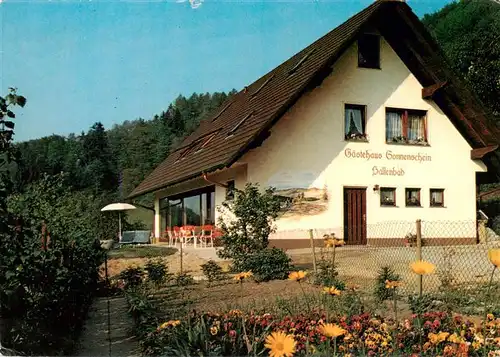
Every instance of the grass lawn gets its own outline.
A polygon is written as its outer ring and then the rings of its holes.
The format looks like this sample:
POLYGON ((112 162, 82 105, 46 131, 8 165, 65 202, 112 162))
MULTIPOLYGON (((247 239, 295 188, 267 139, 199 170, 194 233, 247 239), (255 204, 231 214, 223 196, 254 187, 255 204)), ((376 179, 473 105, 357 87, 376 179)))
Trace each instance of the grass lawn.
POLYGON ((176 253, 177 249, 171 247, 153 246, 141 246, 130 245, 126 246, 123 246, 119 248, 108 251, 108 259, 142 258, 163 257, 172 255, 176 253))

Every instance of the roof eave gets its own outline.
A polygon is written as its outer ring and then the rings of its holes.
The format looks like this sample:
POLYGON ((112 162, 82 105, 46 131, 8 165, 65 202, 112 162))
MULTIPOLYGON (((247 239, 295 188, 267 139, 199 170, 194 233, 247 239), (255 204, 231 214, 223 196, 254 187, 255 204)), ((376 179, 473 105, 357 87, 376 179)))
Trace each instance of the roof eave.
POLYGON ((225 163, 223 163, 211 167, 211 168, 204 170, 198 171, 195 173, 180 179, 175 180, 162 185, 156 186, 149 189, 143 191, 133 192, 126 198, 128 199, 133 199, 141 196, 168 188, 184 182, 190 180, 202 177, 204 173, 208 173, 213 172, 217 170, 226 168, 230 166, 225 163))

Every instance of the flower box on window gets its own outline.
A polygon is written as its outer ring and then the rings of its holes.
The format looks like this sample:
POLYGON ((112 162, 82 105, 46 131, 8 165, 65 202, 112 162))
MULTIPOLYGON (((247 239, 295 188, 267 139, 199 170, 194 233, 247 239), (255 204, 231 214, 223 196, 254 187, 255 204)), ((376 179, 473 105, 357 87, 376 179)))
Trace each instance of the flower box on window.
POLYGON ((345 136, 346 140, 355 141, 368 141, 368 136, 367 134, 359 133, 352 133, 345 136))
POLYGON ((428 145, 427 134, 427 120, 425 111, 388 108, 386 110, 386 143, 397 143, 415 145, 428 145))

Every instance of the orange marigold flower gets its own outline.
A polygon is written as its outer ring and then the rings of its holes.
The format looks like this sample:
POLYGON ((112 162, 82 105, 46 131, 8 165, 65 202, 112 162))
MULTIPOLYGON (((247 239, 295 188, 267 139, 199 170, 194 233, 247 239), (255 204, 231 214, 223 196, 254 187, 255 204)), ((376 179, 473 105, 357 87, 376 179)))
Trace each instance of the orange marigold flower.
POLYGON ((290 273, 288 279, 291 280, 297 281, 299 282, 304 279, 307 274, 306 272, 302 271, 295 271, 290 273))
POLYGON ((336 247, 345 245, 345 241, 342 239, 335 239, 335 242, 334 243, 336 247))
POLYGON ((288 335, 282 332, 274 332, 266 337, 265 343, 265 347, 270 350, 269 355, 271 357, 292 357, 296 350, 296 342, 292 335, 288 335))
POLYGON ((488 250, 488 257, 490 261, 495 267, 500 268, 500 248, 493 248, 488 250))
POLYGON ((320 331, 324 336, 337 338, 338 337, 344 335, 347 331, 339 326, 335 324, 327 323, 329 324, 323 324, 319 327, 320 331))
POLYGON ((174 327, 180 325, 181 322, 178 320, 172 320, 165 322, 161 324, 158 328, 158 330, 160 330, 166 328, 170 326, 174 327))
POLYGON ((335 239, 327 238, 329 239, 325 239, 324 243, 326 245, 324 246, 328 248, 330 247, 334 247, 335 245, 335 239))
POLYGON ((323 293, 334 296, 339 296, 341 293, 342 292, 334 287, 326 287, 324 288, 323 289, 323 293))
POLYGON ((253 276, 252 272, 250 271, 246 272, 242 272, 235 275, 233 279, 238 281, 242 281, 242 280, 250 277, 253 276))
POLYGON ((413 272, 418 275, 423 275, 432 274, 435 270, 435 265, 431 263, 426 261, 421 260, 411 263, 410 266, 413 272))
POLYGON ((399 281, 394 281, 386 280, 385 283, 386 285, 384 286, 388 289, 394 289, 403 285, 403 282, 399 281))

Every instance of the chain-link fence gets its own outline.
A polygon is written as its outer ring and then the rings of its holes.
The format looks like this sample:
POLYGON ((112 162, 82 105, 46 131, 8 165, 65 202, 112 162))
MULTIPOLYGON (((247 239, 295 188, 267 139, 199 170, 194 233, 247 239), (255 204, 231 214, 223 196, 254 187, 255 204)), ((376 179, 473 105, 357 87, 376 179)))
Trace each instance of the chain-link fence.
MULTIPOLYGON (((419 255, 436 266, 435 273, 424 278, 424 291, 436 291, 443 287, 457 287, 474 284, 486 283, 490 276, 493 267, 488 258, 488 249, 500 246, 500 237, 476 221, 399 221, 373 224, 361 229, 354 227, 344 235, 343 229, 314 229, 307 231, 278 231, 271 238, 276 239, 305 237, 309 236, 314 244, 315 248, 295 249, 288 250, 295 264, 313 269, 313 252, 318 263, 323 256, 329 260, 332 252, 323 247, 322 241, 324 234, 335 233, 336 237, 345 239, 347 244, 335 249, 335 261, 339 274, 343 279, 360 285, 364 288, 371 289, 377 280, 378 272, 384 267, 390 267, 404 283, 403 292, 412 293, 418 291, 418 277, 410 270, 410 264, 418 259, 419 255), (362 234, 363 244, 351 245, 348 241, 356 234, 362 234)), ((500 280, 500 273, 497 272, 497 280, 500 280)))

